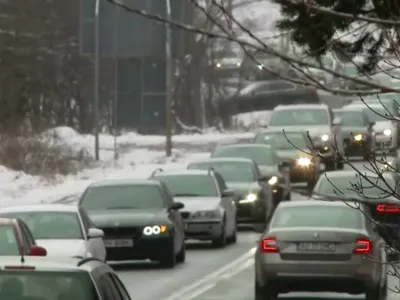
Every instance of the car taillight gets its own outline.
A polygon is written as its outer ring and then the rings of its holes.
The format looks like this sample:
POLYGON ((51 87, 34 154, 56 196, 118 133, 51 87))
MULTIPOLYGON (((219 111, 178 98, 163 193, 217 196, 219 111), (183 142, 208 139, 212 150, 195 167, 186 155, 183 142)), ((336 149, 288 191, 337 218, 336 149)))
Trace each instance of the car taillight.
POLYGON ((391 205, 381 204, 376 207, 376 211, 381 214, 395 214, 400 213, 400 207, 397 205, 391 205))
POLYGON ((372 253, 372 242, 369 240, 357 240, 356 246, 354 252, 356 254, 362 254, 366 255, 372 253))
POLYGON ((276 239, 272 237, 268 237, 270 238, 264 238, 261 243, 261 251, 264 253, 276 253, 280 250, 278 248, 276 239))

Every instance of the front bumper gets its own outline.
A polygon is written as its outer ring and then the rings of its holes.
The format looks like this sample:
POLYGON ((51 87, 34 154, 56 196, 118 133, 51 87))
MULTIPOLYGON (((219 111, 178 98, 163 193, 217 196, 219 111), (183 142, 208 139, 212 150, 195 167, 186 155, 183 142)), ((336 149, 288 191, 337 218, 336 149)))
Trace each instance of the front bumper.
POLYGON ((334 155, 334 148, 335 144, 329 141, 328 142, 320 143, 313 143, 314 149, 320 153, 322 157, 333 157, 334 155))
POLYGON ((354 139, 346 138, 344 141, 345 155, 348 156, 361 156, 365 154, 369 149, 366 149, 367 145, 366 146, 366 141, 362 140, 363 141, 355 141, 354 139))
POLYGON ((383 134, 376 134, 375 137, 377 148, 378 150, 395 149, 397 148, 397 138, 393 136, 393 133, 391 136, 387 136, 383 134))
POLYGON ((206 240, 212 240, 217 238, 221 236, 223 228, 222 220, 216 219, 209 220, 193 221, 185 220, 185 239, 206 240))
POLYGON ((236 216, 238 224, 243 224, 256 223, 261 222, 265 220, 265 207, 262 203, 263 199, 258 199, 253 202, 247 202, 241 203, 240 200, 237 204, 237 212, 236 216))
POLYGON ((300 166, 295 163, 290 169, 290 179, 291 183, 295 183, 310 182, 314 180, 315 180, 316 169, 315 171, 316 166, 315 165, 305 166, 300 166))

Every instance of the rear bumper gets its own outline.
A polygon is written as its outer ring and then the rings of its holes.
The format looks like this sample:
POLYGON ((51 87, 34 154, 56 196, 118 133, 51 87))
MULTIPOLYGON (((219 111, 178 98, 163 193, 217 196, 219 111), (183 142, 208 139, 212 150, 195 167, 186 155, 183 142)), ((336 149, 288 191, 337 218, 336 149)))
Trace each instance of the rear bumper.
POLYGON ((211 240, 217 238, 221 235, 223 228, 221 220, 212 220, 208 221, 185 221, 185 239, 207 240, 211 240))
POLYGON ((315 180, 315 167, 311 166, 312 167, 306 167, 292 166, 290 170, 290 179, 291 183, 311 182, 311 181, 315 180))
POLYGON ((378 150, 383 149, 381 148, 385 149, 390 148, 388 149, 393 149, 397 148, 397 143, 398 145, 397 138, 397 137, 392 134, 391 136, 387 136, 379 134, 380 135, 376 135, 375 138, 378 150))
POLYGON ((367 147, 366 142, 362 141, 361 142, 351 141, 350 140, 348 141, 345 140, 345 154, 348 156, 361 156, 365 154, 370 149, 367 149, 367 147))

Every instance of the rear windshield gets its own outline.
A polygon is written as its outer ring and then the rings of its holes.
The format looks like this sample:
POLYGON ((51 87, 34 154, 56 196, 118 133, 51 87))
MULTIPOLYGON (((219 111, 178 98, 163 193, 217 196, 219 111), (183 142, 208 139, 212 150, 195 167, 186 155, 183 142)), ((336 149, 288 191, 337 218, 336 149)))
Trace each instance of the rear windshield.
POLYGON ((275 149, 282 150, 292 150, 296 148, 301 149, 307 149, 308 147, 307 138, 305 134, 300 132, 299 133, 287 132, 271 132, 261 133, 257 134, 254 140, 255 143, 273 145, 275 149))
POLYGON ((335 116, 339 117, 341 120, 341 125, 345 127, 352 127, 350 126, 358 127, 362 127, 366 125, 363 116, 361 112, 345 111, 341 111, 339 112, 335 112, 335 116))
POLYGON ((1 270, 0 275, 0 299, 9 300, 17 300, 21 299, 26 300, 98 300, 99 298, 89 274, 85 272, 53 272, 31 271, 13 271, 1 270))
POLYGON ((1 225, 0 228, 0 255, 19 255, 19 246, 17 241, 16 234, 15 230, 13 226, 8 224, 6 225, 1 225))
POLYGON ((217 187, 215 181, 213 177, 209 175, 186 175, 162 175, 156 176, 153 178, 161 181, 165 183, 170 191, 174 197, 218 197, 218 192, 217 187))
POLYGON ((254 161, 259 165, 277 165, 277 160, 273 149, 268 147, 256 147, 258 146, 250 147, 240 147, 242 146, 235 147, 222 147, 218 148, 212 153, 212 157, 222 157, 241 158, 245 158, 250 159, 254 161))
POLYGON ((305 227, 327 228, 329 227, 358 229, 363 228, 363 223, 362 214, 359 210, 346 206, 335 206, 311 205, 312 204, 306 206, 290 207, 286 207, 277 209, 270 228, 305 227))

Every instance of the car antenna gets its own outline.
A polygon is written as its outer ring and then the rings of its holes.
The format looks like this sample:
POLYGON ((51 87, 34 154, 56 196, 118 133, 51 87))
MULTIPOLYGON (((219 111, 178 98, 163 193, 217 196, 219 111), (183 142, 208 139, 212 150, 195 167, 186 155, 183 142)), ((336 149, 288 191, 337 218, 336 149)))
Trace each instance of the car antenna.
POLYGON ((216 170, 212 167, 211 166, 208 170, 209 175, 210 174, 213 174, 215 171, 216 170))
POLYGON ((165 171, 161 168, 158 168, 156 169, 151 173, 150 178, 154 177, 158 172, 162 172, 165 171))
POLYGON ((20 259, 21 264, 24 264, 25 263, 25 259, 24 254, 25 248, 23 244, 21 247, 21 261, 20 259))

